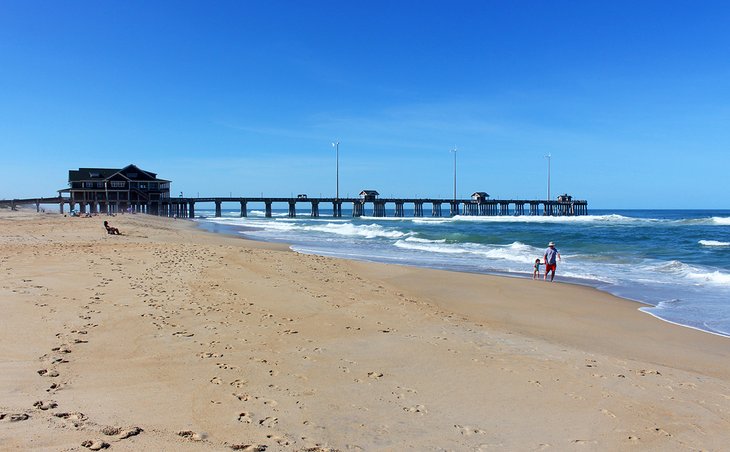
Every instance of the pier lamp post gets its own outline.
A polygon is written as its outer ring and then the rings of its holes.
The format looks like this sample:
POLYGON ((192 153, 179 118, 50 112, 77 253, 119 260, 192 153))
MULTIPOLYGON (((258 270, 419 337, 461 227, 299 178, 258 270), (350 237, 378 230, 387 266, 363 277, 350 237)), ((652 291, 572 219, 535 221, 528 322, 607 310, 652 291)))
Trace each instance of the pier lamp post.
POLYGON ((547 158, 548 162, 548 169, 547 188, 547 200, 550 201, 551 199, 551 191, 550 187, 551 179, 551 155, 550 153, 544 157, 547 158))
POLYGON ((336 152, 336 197, 335 199, 339 200, 339 145, 339 141, 335 142, 333 142, 332 145, 335 148, 336 152))
POLYGON ((453 198, 455 202, 457 199, 457 151, 456 147, 449 152, 452 152, 454 156, 453 182, 453 198))

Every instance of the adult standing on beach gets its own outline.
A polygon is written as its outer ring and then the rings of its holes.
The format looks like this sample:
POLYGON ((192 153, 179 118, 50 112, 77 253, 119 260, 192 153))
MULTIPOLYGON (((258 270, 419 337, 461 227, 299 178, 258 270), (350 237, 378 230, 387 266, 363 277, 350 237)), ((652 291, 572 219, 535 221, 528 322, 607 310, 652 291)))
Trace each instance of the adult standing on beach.
POLYGON ((555 244, 551 241, 548 245, 548 247, 545 251, 544 255, 545 265, 545 269, 544 280, 546 280, 549 273, 551 274, 550 280, 553 281, 557 264, 557 260, 561 260, 559 251, 555 248, 555 244))

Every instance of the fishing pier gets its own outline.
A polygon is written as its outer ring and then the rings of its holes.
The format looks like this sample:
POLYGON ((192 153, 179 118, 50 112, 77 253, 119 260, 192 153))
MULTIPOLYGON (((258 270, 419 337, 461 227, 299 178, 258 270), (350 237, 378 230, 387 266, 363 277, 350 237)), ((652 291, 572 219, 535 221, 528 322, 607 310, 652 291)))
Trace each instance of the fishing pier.
POLYGON ((560 200, 550 201, 544 200, 450 199, 422 198, 334 198, 320 197, 316 198, 300 197, 224 197, 164 198, 150 202, 122 203, 100 199, 90 202, 76 203, 65 197, 48 198, 7 200, 0 202, 12 208, 21 204, 34 204, 38 210, 41 204, 59 204, 63 214, 65 204, 81 213, 119 213, 124 212, 145 213, 162 216, 190 218, 195 218, 196 204, 211 203, 215 206, 215 217, 221 217, 224 204, 233 204, 240 208, 240 217, 247 217, 251 204, 263 205, 266 217, 272 217, 274 206, 279 205, 288 208, 288 217, 296 218, 298 208, 311 217, 320 217, 320 206, 331 206, 331 217, 342 217, 342 205, 351 205, 351 216, 356 217, 366 216, 379 217, 406 217, 406 206, 412 207, 412 217, 437 217, 461 215, 466 216, 519 216, 526 215, 569 216, 588 215, 587 200, 560 200))
POLYGON ((311 217, 320 217, 320 206, 331 206, 331 216, 336 218, 343 217, 343 205, 351 205, 351 216, 394 217, 405 217, 407 210, 413 217, 474 216, 571 216, 588 215, 587 200, 575 200, 568 194, 559 195, 556 200, 504 199, 491 199, 486 192, 474 192, 470 198, 459 199, 391 197, 382 199, 376 190, 363 190, 358 197, 309 197, 305 194, 289 197, 182 197, 170 197, 170 180, 158 178, 156 173, 143 170, 132 164, 120 169, 100 168, 81 168, 69 171, 69 186, 58 191, 58 197, 0 200, 0 206, 7 206, 13 209, 19 204, 35 204, 39 212, 42 204, 58 204, 63 214, 65 204, 72 211, 84 214, 144 213, 154 215, 187 218, 195 218, 196 204, 204 203, 215 204, 215 217, 222 216, 223 203, 240 206, 240 217, 248 217, 250 204, 263 205, 266 217, 272 217, 274 206, 286 206, 289 218, 297 217, 297 209, 309 208, 307 214, 311 217))

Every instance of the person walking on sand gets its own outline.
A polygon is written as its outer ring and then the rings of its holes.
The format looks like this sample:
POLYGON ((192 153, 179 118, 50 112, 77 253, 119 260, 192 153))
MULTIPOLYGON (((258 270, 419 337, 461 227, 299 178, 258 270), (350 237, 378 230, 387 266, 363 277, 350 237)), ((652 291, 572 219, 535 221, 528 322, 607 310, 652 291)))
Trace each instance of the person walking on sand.
POLYGON ((540 270, 541 262, 539 258, 535 260, 533 274, 533 280, 535 280, 539 278, 540 274, 540 270))
POLYGON ((552 274, 551 275, 550 280, 553 281, 557 264, 557 260, 561 260, 559 251, 555 248, 555 244, 551 241, 548 245, 548 247, 545 251, 544 255, 545 269, 544 280, 547 280, 548 273, 552 274))

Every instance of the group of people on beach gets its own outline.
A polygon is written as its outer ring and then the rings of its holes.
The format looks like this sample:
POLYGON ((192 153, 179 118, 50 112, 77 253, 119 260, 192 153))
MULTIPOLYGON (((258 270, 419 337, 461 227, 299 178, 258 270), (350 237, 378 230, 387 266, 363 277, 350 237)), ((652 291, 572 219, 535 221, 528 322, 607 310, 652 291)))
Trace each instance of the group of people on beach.
POLYGON ((533 274, 533 280, 540 278, 540 266, 544 264, 545 266, 545 271, 543 280, 547 280, 548 274, 550 274, 550 281, 554 281, 556 266, 557 268, 557 261, 561 259, 559 251, 555 247, 555 245, 553 241, 549 242, 548 247, 545 251, 543 257, 544 261, 542 261, 538 258, 535 260, 533 274))

